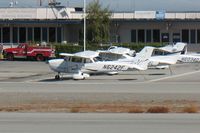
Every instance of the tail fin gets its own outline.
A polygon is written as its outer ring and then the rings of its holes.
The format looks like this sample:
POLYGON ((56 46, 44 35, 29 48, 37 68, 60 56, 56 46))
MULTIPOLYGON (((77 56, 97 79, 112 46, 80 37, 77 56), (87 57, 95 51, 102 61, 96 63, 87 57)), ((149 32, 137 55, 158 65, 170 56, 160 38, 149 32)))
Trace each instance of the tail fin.
POLYGON ((133 64, 135 64, 142 68, 142 70, 146 70, 148 67, 149 61, 150 63, 149 59, 152 55, 154 48, 154 47, 147 46, 145 47, 138 53, 137 54, 134 60, 133 59, 133 64))
POLYGON ((176 43, 173 47, 172 52, 181 52, 186 50, 187 44, 185 43, 180 42, 176 43))
POLYGON ((145 59, 143 60, 149 59, 152 55, 154 48, 154 47, 149 46, 145 46, 138 54, 137 52, 136 58, 140 59, 138 58, 143 59, 145 59))

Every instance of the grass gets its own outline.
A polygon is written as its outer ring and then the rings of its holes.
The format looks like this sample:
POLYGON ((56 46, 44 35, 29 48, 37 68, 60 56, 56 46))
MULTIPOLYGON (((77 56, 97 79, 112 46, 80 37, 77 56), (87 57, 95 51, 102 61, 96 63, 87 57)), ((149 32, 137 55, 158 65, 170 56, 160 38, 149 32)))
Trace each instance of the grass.
POLYGON ((170 111, 169 107, 161 106, 153 106, 155 107, 150 107, 147 111, 147 113, 169 113, 170 111))
POLYGON ((194 105, 192 105, 184 107, 182 112, 185 113, 198 113, 199 112, 198 107, 194 105))
POLYGON ((128 111, 128 113, 144 113, 145 112, 143 108, 138 106, 137 106, 130 108, 128 111))
POLYGON ((80 111, 80 109, 75 107, 74 107, 70 109, 70 112, 73 113, 79 113, 80 111))
POLYGON ((59 112, 80 113, 200 113, 199 108, 200 110, 200 104, 188 101, 184 102, 168 103, 140 103, 139 102, 135 103, 74 103, 58 102, 46 103, 36 103, 16 105, 12 105, 0 106, 0 112, 59 112))

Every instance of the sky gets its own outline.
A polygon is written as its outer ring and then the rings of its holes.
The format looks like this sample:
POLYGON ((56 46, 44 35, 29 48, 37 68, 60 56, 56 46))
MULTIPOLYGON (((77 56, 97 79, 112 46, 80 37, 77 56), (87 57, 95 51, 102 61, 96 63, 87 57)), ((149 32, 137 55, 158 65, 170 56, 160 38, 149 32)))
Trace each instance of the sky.
MULTIPOLYGON (((99 0, 104 7, 108 7, 113 11, 126 11, 130 12, 136 10, 157 10, 176 11, 200 11, 200 0, 99 0)), ((83 5, 83 0, 57 0, 57 1, 62 3, 62 5, 72 7, 82 7, 83 5)), ((17 7, 35 7, 39 5, 38 2, 40 0, 17 0, 18 2, 17 7)), ((0 0, 0 7, 9 7, 9 2, 13 0, 0 0)), ((44 2, 43 6, 47 6, 47 1, 49 0, 43 0, 44 2)), ((87 2, 88 3, 92 1, 93 0, 86 0, 87 2)))

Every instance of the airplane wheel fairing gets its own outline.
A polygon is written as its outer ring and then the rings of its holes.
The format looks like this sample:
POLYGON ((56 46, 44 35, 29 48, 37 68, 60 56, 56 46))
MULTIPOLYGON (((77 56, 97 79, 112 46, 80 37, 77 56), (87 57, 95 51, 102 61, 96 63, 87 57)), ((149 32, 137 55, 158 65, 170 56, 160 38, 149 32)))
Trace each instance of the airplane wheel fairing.
POLYGON ((75 80, 84 80, 85 78, 83 75, 75 74, 73 76, 74 81, 75 80))
POLYGON ((114 75, 118 75, 120 73, 116 72, 108 72, 108 75, 112 75, 110 76, 114 75))
POLYGON ((88 74, 82 73, 80 74, 74 74, 73 77, 74 80, 83 80, 91 76, 88 74))

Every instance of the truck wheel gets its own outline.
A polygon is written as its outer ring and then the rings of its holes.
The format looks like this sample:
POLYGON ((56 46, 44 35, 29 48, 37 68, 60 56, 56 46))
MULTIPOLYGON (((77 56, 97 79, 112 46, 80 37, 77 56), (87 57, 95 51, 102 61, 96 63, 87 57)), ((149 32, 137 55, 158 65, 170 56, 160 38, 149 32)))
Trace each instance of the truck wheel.
POLYGON ((39 61, 44 61, 45 59, 46 58, 42 55, 40 54, 36 56, 36 60, 39 61))
POLYGON ((14 60, 14 58, 13 54, 9 53, 7 55, 7 60, 12 61, 14 60))

